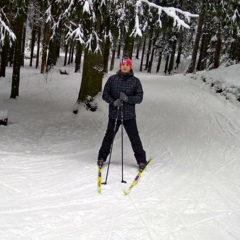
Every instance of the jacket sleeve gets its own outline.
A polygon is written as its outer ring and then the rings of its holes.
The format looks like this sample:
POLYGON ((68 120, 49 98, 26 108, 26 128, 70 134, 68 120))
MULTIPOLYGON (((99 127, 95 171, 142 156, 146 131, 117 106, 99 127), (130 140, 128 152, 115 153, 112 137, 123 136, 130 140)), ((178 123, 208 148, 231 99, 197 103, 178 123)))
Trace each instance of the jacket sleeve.
POLYGON ((143 98, 143 91, 142 86, 140 80, 136 78, 137 79, 136 86, 134 93, 132 96, 128 96, 128 103, 131 104, 140 104, 142 102, 143 98))
POLYGON ((114 100, 111 94, 111 76, 107 81, 104 87, 103 93, 102 95, 102 99, 108 103, 111 104, 115 101, 114 100))

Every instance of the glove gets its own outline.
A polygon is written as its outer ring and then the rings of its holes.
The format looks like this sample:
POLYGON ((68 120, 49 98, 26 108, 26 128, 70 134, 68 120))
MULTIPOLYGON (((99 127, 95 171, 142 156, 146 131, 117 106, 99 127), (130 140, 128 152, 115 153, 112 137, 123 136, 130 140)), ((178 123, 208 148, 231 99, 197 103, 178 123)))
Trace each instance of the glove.
POLYGON ((127 102, 128 98, 125 93, 121 92, 120 95, 120 100, 127 102))
POLYGON ((119 99, 118 99, 114 101, 113 104, 114 107, 121 107, 122 105, 122 101, 119 99))

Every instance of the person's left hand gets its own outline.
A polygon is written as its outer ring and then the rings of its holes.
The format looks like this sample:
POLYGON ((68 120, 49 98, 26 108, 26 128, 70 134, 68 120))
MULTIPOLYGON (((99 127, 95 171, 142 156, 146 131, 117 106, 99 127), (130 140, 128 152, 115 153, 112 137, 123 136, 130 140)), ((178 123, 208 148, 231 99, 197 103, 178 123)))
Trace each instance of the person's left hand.
POLYGON ((127 102, 128 98, 125 93, 121 92, 120 95, 120 100, 127 102))

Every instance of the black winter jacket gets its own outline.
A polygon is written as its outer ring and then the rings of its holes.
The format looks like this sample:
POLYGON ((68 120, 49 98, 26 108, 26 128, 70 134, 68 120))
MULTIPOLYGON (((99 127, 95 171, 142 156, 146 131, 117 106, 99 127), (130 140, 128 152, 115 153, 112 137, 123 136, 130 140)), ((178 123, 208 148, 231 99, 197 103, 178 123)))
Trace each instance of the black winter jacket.
POLYGON ((118 112, 118 117, 117 114, 117 107, 113 107, 113 103, 115 100, 120 98, 120 92, 124 92, 128 97, 128 101, 123 103, 123 119, 125 120, 132 119, 136 118, 135 108, 135 104, 138 104, 142 102, 143 98, 143 91, 141 83, 139 79, 135 77, 133 71, 127 74, 123 74, 120 70, 115 75, 111 76, 107 81, 104 87, 102 98, 108 103, 109 103, 109 118, 116 119, 117 116, 120 120, 121 118, 121 111, 118 112))

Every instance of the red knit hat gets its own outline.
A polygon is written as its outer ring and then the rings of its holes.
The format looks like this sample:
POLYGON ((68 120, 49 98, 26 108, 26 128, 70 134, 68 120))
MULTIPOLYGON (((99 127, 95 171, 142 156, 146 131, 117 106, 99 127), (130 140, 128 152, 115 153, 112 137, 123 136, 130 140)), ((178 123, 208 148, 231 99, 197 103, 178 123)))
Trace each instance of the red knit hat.
POLYGON ((128 57, 123 57, 121 61, 120 62, 120 68, 121 66, 121 65, 125 63, 129 65, 130 65, 131 69, 132 67, 132 60, 128 57))

